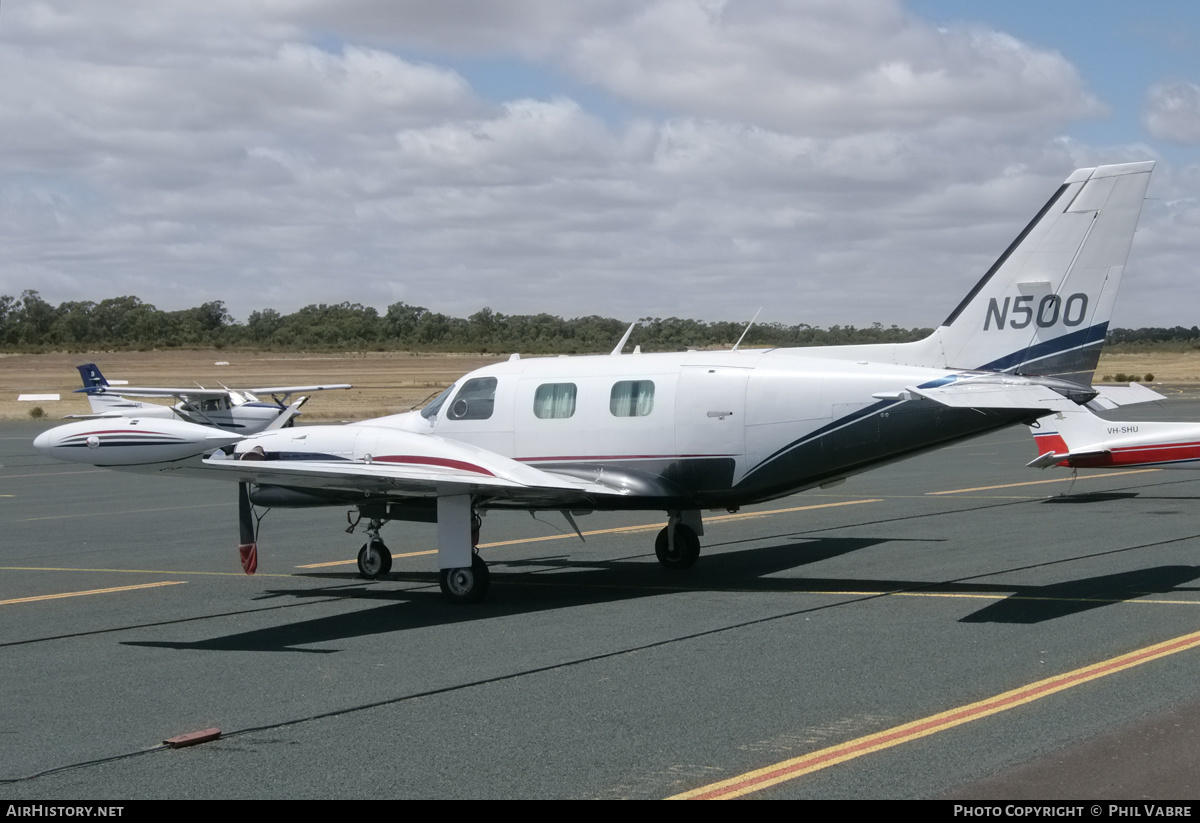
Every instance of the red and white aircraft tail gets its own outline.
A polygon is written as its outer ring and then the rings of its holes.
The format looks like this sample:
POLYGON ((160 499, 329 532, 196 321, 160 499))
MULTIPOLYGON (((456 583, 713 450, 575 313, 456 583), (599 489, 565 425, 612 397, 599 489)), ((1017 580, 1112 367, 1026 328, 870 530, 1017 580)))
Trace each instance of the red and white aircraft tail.
POLYGON ((1074 468, 1099 468, 1145 466, 1164 468, 1200 468, 1200 423, 1106 421, 1081 406, 1070 410, 1062 410, 1041 419, 1031 429, 1040 455, 1027 465, 1036 469, 1059 465, 1074 468))

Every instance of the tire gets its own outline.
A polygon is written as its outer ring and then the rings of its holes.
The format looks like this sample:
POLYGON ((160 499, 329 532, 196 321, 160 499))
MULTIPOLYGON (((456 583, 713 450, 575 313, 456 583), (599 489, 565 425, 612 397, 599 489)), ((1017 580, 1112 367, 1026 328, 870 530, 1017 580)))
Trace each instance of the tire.
POLYGON ((668 528, 663 528, 659 533, 655 542, 655 553, 660 563, 666 568, 676 570, 683 570, 692 567, 696 562, 700 554, 700 546, 699 539, 691 528, 682 524, 677 524, 675 528, 675 541, 674 551, 669 550, 668 528))
POLYGON ((478 555, 473 555, 471 567, 441 570, 439 581, 442 594, 453 603, 472 604, 481 602, 488 592, 490 585, 490 573, 486 564, 478 555))
POLYGON ((360 549, 357 560, 360 577, 370 580, 374 580, 390 572, 392 564, 392 558, 390 552, 383 541, 370 541, 360 549))

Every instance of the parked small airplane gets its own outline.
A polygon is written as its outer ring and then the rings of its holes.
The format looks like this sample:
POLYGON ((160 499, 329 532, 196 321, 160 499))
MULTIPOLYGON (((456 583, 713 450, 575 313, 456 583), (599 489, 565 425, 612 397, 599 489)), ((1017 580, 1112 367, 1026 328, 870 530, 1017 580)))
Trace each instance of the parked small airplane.
POLYGON ((379 531, 388 520, 436 520, 442 592, 456 602, 478 602, 489 588, 489 570, 477 553, 479 513, 490 509, 559 510, 574 527, 573 515, 593 510, 664 510, 669 522, 654 541, 657 558, 668 569, 689 568, 699 556, 703 509, 735 510, 814 487, 833 485, 854 474, 958 440, 1076 408, 1097 396, 1091 384, 1153 164, 1147 162, 1078 170, 1069 177, 939 328, 923 340, 908 344, 621 355, 625 339, 610 356, 518 358, 477 370, 462 377, 424 409, 343 426, 301 427, 239 437, 181 421, 126 419, 116 424, 74 423, 46 431, 34 446, 59 459, 139 471, 218 477, 238 481, 242 563, 249 574, 258 566, 253 507, 346 506, 369 523, 357 563, 364 578, 388 573, 392 560, 379 531))
POLYGON ((351 388, 350 384, 336 384, 258 388, 239 390, 223 387, 219 389, 193 388, 145 388, 112 386, 94 363, 77 366, 85 387, 75 391, 86 392, 93 415, 68 415, 72 418, 97 418, 134 417, 144 419, 176 419, 244 434, 251 434, 293 423, 299 408, 309 398, 303 397, 289 405, 290 396, 296 393, 351 388), (129 397, 153 397, 174 398, 180 401, 172 406, 130 400, 129 397), (274 402, 265 402, 258 399, 257 394, 271 394, 274 402), (283 423, 273 426, 282 415, 288 415, 283 423))
POLYGON ((1038 468, 1061 466, 1073 468, 1100 468, 1146 466, 1168 469, 1200 469, 1200 424, 1180 422, 1134 422, 1105 420, 1082 408, 1062 410, 1038 421, 1031 428, 1040 455, 1027 465, 1038 468))

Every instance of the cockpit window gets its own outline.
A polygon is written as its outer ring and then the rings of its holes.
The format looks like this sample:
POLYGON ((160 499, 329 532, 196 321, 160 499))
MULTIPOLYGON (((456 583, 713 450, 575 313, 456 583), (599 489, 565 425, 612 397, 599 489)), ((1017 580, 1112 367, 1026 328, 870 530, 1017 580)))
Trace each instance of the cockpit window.
POLYGON ((648 379, 638 381, 619 381, 613 386, 610 397, 610 411, 614 416, 621 417, 647 416, 652 412, 654 400, 654 383, 648 379))
POLYGON ((465 382, 455 398, 447 414, 448 420, 482 420, 492 417, 497 381, 495 377, 473 378, 465 382))
POLYGON ((421 416, 426 419, 431 420, 435 418, 439 411, 453 391, 455 387, 451 385, 437 396, 437 397, 420 412, 421 416))

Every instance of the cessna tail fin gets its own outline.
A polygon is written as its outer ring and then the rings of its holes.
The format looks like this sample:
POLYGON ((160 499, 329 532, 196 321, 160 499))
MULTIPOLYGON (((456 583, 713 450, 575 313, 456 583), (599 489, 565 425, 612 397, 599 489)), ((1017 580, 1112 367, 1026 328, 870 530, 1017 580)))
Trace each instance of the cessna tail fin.
POLYGON ((1059 377, 1089 384, 1104 340, 1154 162, 1149 161, 1076 170, 1063 184, 934 334, 913 347, 932 346, 940 350, 946 367, 1059 377))
POLYGON ((77 368, 83 381, 84 391, 90 393, 103 390, 110 386, 108 382, 94 363, 77 366, 77 368))
POLYGON ((1039 456, 1026 465, 1035 468, 1046 468, 1057 465, 1072 465, 1075 460, 1103 459, 1110 452, 1105 448, 1091 448, 1091 444, 1102 443, 1112 437, 1107 431, 1113 424, 1084 409, 1078 409, 1044 418, 1029 428, 1036 444, 1039 456))

